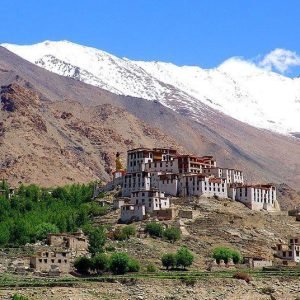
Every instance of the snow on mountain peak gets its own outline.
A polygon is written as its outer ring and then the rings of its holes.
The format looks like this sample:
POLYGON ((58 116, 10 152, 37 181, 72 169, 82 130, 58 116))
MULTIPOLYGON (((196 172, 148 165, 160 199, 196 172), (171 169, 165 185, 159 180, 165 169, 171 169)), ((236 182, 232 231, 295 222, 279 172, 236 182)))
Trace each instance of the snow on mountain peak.
POLYGON ((133 61, 126 58, 119 58, 106 52, 91 47, 83 46, 67 41, 44 41, 44 42, 32 45, 22 45, 2 44, 2 46, 31 62, 36 64, 48 70, 64 76, 68 76, 102 88, 118 94, 139 97, 151 100, 158 100, 165 105, 175 110, 182 111, 189 111, 189 115, 196 120, 201 117, 203 119, 207 110, 211 107, 251 125, 283 133, 300 132, 300 123, 298 119, 300 112, 300 78, 292 79, 271 71, 263 66, 239 57, 234 57, 225 61, 217 67, 212 69, 203 69, 197 66, 178 66, 174 64, 155 61, 151 62, 133 61))

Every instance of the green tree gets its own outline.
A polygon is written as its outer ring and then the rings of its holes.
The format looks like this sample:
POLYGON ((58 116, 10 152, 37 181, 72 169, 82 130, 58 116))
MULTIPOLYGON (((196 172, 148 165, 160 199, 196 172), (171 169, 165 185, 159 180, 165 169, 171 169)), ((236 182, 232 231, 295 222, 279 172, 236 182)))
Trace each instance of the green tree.
POLYGON ((120 252, 116 252, 111 255, 110 266, 110 270, 115 274, 124 274, 128 272, 129 270, 129 261, 130 261, 129 257, 126 253, 120 252))
POLYGON ((182 247, 177 251, 176 256, 176 264, 178 267, 182 267, 185 269, 191 265, 192 265, 194 259, 194 255, 192 253, 189 249, 185 247, 182 247))
POLYGON ((8 224, 2 222, 1 224, 0 222, 0 245, 3 246, 4 246, 9 242, 10 238, 10 232, 9 228, 10 229, 8 224))
POLYGON ((242 261, 242 257, 239 251, 228 247, 218 247, 214 249, 212 254, 213 258, 215 258, 218 264, 221 261, 219 260, 224 260, 225 263, 228 263, 229 260, 232 259, 234 263, 238 263, 242 261))
POLYGON ((74 263, 74 267, 75 267, 78 273, 83 274, 89 274, 89 269, 93 266, 92 263, 91 259, 90 259, 87 257, 80 257, 76 259, 74 263))
POLYGON ((92 269, 97 271, 98 274, 104 272, 109 269, 109 257, 104 253, 100 253, 98 254, 92 258, 92 269))
POLYGON ((147 224, 146 223, 145 231, 149 233, 151 235, 149 236, 162 237, 163 233, 163 226, 159 223, 155 222, 151 222, 147 224))
POLYGON ((103 252, 103 248, 105 244, 106 240, 106 231, 104 227, 103 226, 99 226, 94 228, 93 227, 89 227, 87 231, 88 236, 89 240, 89 252, 94 256, 98 253, 99 253, 103 252))
POLYGON ((181 238, 181 232, 179 228, 173 227, 169 227, 171 228, 167 228, 163 233, 163 237, 172 242, 173 243, 181 238))
POLYGON ((36 234, 35 235, 36 240, 40 240, 39 241, 46 239, 48 234, 51 233, 59 233, 59 230, 57 226, 51 223, 49 223, 43 222, 45 223, 41 223, 36 226, 35 229, 36 234))
POLYGON ((167 253, 163 255, 161 259, 162 263, 163 266, 168 270, 170 268, 174 268, 176 265, 176 255, 172 253, 167 253))

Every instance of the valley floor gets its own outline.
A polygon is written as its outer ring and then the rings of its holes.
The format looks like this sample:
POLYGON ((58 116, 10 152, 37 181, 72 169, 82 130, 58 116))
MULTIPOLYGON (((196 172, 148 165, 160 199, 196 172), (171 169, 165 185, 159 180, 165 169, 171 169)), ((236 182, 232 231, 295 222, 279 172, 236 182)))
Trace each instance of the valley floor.
POLYGON ((238 280, 229 278, 214 278, 197 280, 194 285, 189 285, 178 279, 173 280, 169 279, 160 280, 156 279, 116 280, 113 282, 80 282, 69 287, 30 287, 22 288, 18 287, 10 288, 1 288, 0 293, 1 299, 11 299, 11 296, 17 293, 28 297, 33 300, 51 299, 56 300, 64 299, 67 300, 90 300, 99 299, 108 300, 119 299, 123 300, 127 299, 138 300, 172 300, 186 299, 227 300, 237 300, 278 299, 293 300, 300 299, 300 284, 299 277, 295 278, 289 277, 265 277, 263 278, 254 278, 249 284, 242 280, 238 280))

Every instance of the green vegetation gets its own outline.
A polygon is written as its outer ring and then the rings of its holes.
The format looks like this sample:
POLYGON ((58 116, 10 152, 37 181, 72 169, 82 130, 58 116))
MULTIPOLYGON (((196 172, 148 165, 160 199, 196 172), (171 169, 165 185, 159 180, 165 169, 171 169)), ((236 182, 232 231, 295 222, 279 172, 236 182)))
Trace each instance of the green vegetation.
POLYGON ((229 259, 232 259, 234 263, 238 263, 242 261, 242 257, 239 251, 226 247, 218 247, 213 250, 213 255, 212 253, 213 258, 215 258, 218 264, 221 261, 219 260, 224 260, 225 263, 228 263, 229 259))
POLYGON ((176 263, 177 267, 181 267, 185 269, 188 267, 192 265, 194 259, 194 255, 192 253, 188 248, 183 246, 177 251, 176 256, 176 263))
POLYGON ((148 264, 146 268, 147 272, 151 273, 155 273, 157 270, 156 266, 153 264, 149 264, 149 266, 148 264))
POLYGON ((63 232, 71 232, 87 226, 90 222, 91 218, 94 214, 101 214, 105 212, 106 208, 96 208, 95 203, 91 200, 93 192, 93 185, 76 184, 63 187, 59 187, 52 190, 41 188, 35 185, 21 186, 11 198, 8 197, 8 186, 5 182, 1 182, 0 188, 6 191, 0 198, 0 246, 18 246, 23 245, 29 242, 34 242, 45 238, 48 233, 63 232))
POLYGON ((119 228, 116 229, 113 234, 113 238, 114 240, 123 241, 129 239, 130 239, 131 236, 135 236, 136 232, 136 229, 134 225, 126 225, 125 227, 119 228))
POLYGON ((110 262, 110 270, 115 274, 124 274, 128 272, 129 270, 129 263, 130 259, 128 255, 125 253, 120 252, 112 254, 110 262))
POLYGON ((84 232, 88 235, 89 241, 89 252, 90 252, 92 256, 94 256, 98 253, 99 253, 103 252, 103 248, 105 244, 106 240, 106 230, 103 226, 93 227, 89 225, 85 227, 84 228, 84 232))
POLYGON ((140 268, 140 263, 136 260, 130 257, 126 253, 120 252, 115 252, 110 257, 104 253, 100 253, 91 258, 85 257, 80 257, 75 261, 74 266, 78 273, 86 275, 91 273, 89 271, 95 271, 99 274, 102 274, 103 272, 110 271, 114 274, 120 275, 124 274, 128 272, 139 272, 140 268))
POLYGON ((126 237, 128 240, 131 236, 135 236, 136 234, 136 227, 133 225, 128 225, 122 228, 122 232, 126 237))
POLYGON ((168 270, 170 268, 175 268, 176 266, 176 255, 172 253, 167 253, 163 255, 161 261, 162 261, 162 265, 168 270))
POLYGON ((109 257, 104 253, 100 253, 93 257, 92 262, 92 269, 96 271, 99 274, 108 270, 109 268, 109 257))
POLYGON ((192 265, 194 258, 194 256, 191 251, 187 248, 183 246, 175 253, 177 254, 169 253, 163 255, 161 260, 163 265, 167 270, 170 268, 172 269, 176 267, 180 267, 184 269, 192 265))
POLYGON ((145 232, 149 233, 150 236, 155 237, 162 237, 164 229, 162 225, 159 223, 155 222, 151 222, 147 224, 145 228, 145 232))
POLYGON ((80 257, 76 259, 74 263, 74 266, 79 273, 82 274, 87 274, 89 273, 89 269, 93 267, 92 264, 92 260, 87 257, 80 257))
POLYGON ((12 298, 12 300, 29 300, 29 298, 25 296, 18 294, 14 294, 12 298))
POLYGON ((170 228, 165 229, 163 233, 163 237, 169 241, 173 243, 181 238, 181 232, 179 228, 174 227, 170 227, 170 228))

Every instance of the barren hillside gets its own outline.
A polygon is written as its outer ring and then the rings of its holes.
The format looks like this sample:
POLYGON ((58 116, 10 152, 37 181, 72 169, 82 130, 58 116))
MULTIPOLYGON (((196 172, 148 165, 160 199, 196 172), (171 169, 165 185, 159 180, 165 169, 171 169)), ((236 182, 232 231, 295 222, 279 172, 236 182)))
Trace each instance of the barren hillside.
MULTIPOLYGON (((115 151, 121 151, 125 156, 125 150, 135 146, 172 145, 196 154, 210 154, 215 155, 221 166, 243 169, 249 181, 284 182, 295 188, 300 188, 300 139, 287 137, 267 131, 257 129, 226 116, 208 107, 204 108, 205 113, 196 123, 186 110, 177 113, 155 101, 149 101, 138 98, 119 96, 73 79, 59 76, 34 65, 0 47, 0 85, 5 86, 13 83, 13 97, 28 108, 18 109, 14 112, 8 112, 2 100, 1 121, 5 136, 2 140, 1 149, 1 173, 14 182, 36 182, 44 185, 61 184, 73 181, 88 181, 94 178, 108 179, 115 151), (107 118, 103 118, 101 111, 105 111, 107 118), (36 104, 32 99, 38 99, 36 104)), ((3 88, 2 95, 8 94, 3 88)))

